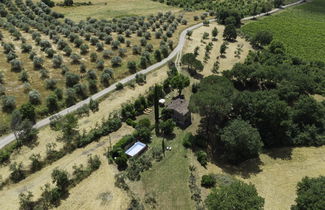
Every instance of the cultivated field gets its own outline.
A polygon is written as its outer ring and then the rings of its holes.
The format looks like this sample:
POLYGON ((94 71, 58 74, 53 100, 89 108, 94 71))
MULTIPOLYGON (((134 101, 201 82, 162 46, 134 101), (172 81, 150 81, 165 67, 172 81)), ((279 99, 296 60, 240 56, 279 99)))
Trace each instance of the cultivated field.
MULTIPOLYGON (((5 15, 1 19, 1 33, 2 47, 0 51, 1 76, 0 87, 0 95, 5 95, 9 97, 14 97, 15 103, 8 111, 0 111, 0 135, 9 131, 10 114, 14 106, 18 108, 30 100, 30 94, 34 93, 38 99, 33 105, 35 105, 37 118, 41 118, 62 108, 73 105, 77 101, 87 97, 132 73, 144 68, 167 56, 177 43, 179 34, 182 30, 190 25, 199 22, 193 20, 192 15, 200 13, 174 14, 170 12, 166 13, 158 13, 158 9, 163 12, 165 7, 162 3, 161 8, 156 6, 157 10, 148 9, 153 15, 149 17, 130 16, 122 18, 118 18, 113 21, 90 19, 84 18, 80 23, 65 19, 57 18, 48 7, 30 2, 17 1, 7 1, 0 4, 1 10, 5 15), (47 100, 50 95, 56 98, 57 104, 49 111, 47 100), (67 76, 72 80, 69 85, 67 76), (156 56, 158 48, 160 56, 156 56), (133 64, 131 69, 129 62, 133 64)), ((74 7, 64 9, 73 11, 74 7)), ((147 1, 151 4, 160 4, 147 1)), ((143 1, 137 4, 144 5, 143 1)), ((109 15, 104 18, 113 17, 109 15)), ((93 7, 92 11, 97 11, 93 7)))
POLYGON ((281 41, 284 43, 289 53, 294 56, 300 57, 307 60, 316 60, 325 61, 325 45, 324 41, 325 29, 325 2, 322 0, 314 0, 303 5, 287 9, 281 13, 260 19, 260 20, 249 22, 242 28, 243 32, 248 35, 252 35, 258 31, 265 30, 270 30, 274 35, 274 39, 281 41))

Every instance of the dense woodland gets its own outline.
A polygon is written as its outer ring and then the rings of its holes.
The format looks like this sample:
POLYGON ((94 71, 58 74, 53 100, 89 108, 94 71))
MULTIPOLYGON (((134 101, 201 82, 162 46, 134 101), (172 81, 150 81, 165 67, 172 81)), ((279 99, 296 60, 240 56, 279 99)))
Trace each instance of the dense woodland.
POLYGON ((197 92, 192 95, 190 103, 191 110, 198 113, 202 116, 200 133, 195 142, 196 146, 210 148, 212 152, 220 151, 223 147, 227 157, 232 161, 242 161, 252 157, 257 157, 259 151, 263 148, 286 146, 315 146, 324 145, 325 141, 324 132, 324 122, 325 111, 324 103, 317 102, 313 97, 314 94, 324 95, 325 64, 321 62, 307 62, 300 59, 287 56, 283 45, 278 42, 272 42, 266 49, 255 52, 251 52, 243 64, 237 64, 229 71, 224 72, 223 76, 211 76, 203 79, 199 85, 197 92))

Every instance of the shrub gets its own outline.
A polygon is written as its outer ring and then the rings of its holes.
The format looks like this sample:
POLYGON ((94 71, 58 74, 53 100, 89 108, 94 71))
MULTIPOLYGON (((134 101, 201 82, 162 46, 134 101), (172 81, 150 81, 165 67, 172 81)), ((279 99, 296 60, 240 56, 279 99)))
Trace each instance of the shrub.
POLYGON ((216 183, 216 179, 214 175, 212 174, 208 174, 210 175, 203 175, 201 181, 201 186, 208 188, 210 188, 214 187, 216 183))
POLYGON ((110 86, 109 85, 109 81, 112 77, 112 71, 108 69, 105 69, 103 73, 102 72, 100 80, 102 84, 106 87, 110 86))
POLYGON ((120 48, 118 51, 119 56, 124 57, 127 51, 125 48, 120 48))
POLYGON ((91 45, 96 45, 99 41, 100 40, 96 37, 91 37, 90 40, 91 45))
POLYGON ((110 50, 104 50, 103 53, 103 57, 104 59, 108 59, 112 57, 113 56, 113 52, 110 50))
POLYGON ((62 65, 63 61, 62 57, 59 55, 54 55, 52 61, 53 66, 54 68, 58 68, 62 65))
POLYGON ((118 49, 120 45, 120 41, 116 40, 114 40, 111 44, 113 50, 114 48, 114 50, 118 49))
POLYGON ((31 159, 31 163, 30 170, 33 172, 35 172, 41 169, 42 167, 42 163, 40 159, 40 157, 41 159, 40 154, 34 154, 30 156, 29 159, 30 161, 31 159))
POLYGON ((72 87, 76 84, 79 83, 80 79, 79 75, 69 72, 68 71, 65 75, 66 81, 66 86, 68 87, 72 87))
POLYGON ((146 75, 144 74, 138 73, 140 74, 136 74, 135 81, 136 79, 136 83, 141 84, 147 83, 146 82, 146 75))
POLYGON ((183 146, 186 148, 191 148, 193 146, 194 140, 195 137, 191 134, 193 133, 186 133, 186 134, 183 139, 183 146))
POLYGON ((96 62, 97 60, 97 56, 98 58, 97 53, 94 52, 90 54, 90 61, 92 62, 96 62))
POLYGON ((176 125, 176 124, 172 119, 168 119, 168 120, 161 122, 159 125, 161 132, 163 135, 168 136, 172 134, 173 134, 174 129, 176 125))
POLYGON ((88 87, 91 94, 93 94, 97 92, 98 90, 97 84, 97 80, 88 80, 88 87))
POLYGON ((15 97, 11 96, 2 96, 2 108, 3 112, 11 113, 16 107, 16 101, 15 97))
POLYGON ((207 164, 207 153, 201 150, 197 152, 196 151, 197 160, 199 161, 201 165, 205 167, 207 164))
POLYGON ((19 80, 23 82, 28 82, 29 80, 29 76, 27 72, 28 71, 23 71, 20 73, 19 80))
POLYGON ((95 113, 95 112, 99 111, 99 102, 96 100, 94 100, 90 99, 89 106, 90 110, 95 113))
POLYGON ((59 106, 57 100, 58 102, 58 99, 56 95, 50 94, 52 95, 49 95, 46 99, 46 105, 48 109, 49 113, 53 113, 59 109, 59 106))
POLYGON ((54 54, 55 54, 55 50, 54 50, 51 48, 47 48, 45 49, 45 53, 46 53, 48 58, 53 58, 54 54))
POLYGON ((66 94, 65 103, 67 107, 69 107, 75 104, 77 100, 76 98, 76 94, 74 89, 73 88, 69 88, 66 90, 66 94))
POLYGON ((122 62, 122 58, 119 56, 115 56, 117 57, 113 57, 111 61, 112 66, 115 67, 120 66, 122 62))
POLYGON ((104 65, 104 60, 100 59, 101 60, 98 60, 96 64, 96 68, 99 70, 103 70, 105 66, 104 65))
POLYGON ((137 68, 136 62, 134 61, 129 61, 127 65, 129 70, 131 73, 135 73, 137 68))
POLYGON ((55 89, 57 84, 57 80, 53 79, 46 79, 45 81, 45 85, 46 89, 53 90, 55 89))
POLYGON ((79 64, 80 60, 81 57, 77 54, 76 53, 72 53, 70 57, 72 65, 73 64, 79 64))
POLYGON ((14 59, 10 61, 12 71, 19 72, 23 69, 22 64, 22 62, 21 61, 17 59, 14 59))
POLYGON ((40 104, 41 102, 41 97, 40 93, 36 90, 31 90, 33 91, 30 91, 28 95, 29 95, 29 100, 31 104, 36 105, 40 104))
POLYGON ((22 163, 17 164, 15 161, 14 163, 10 165, 10 168, 9 166, 11 172, 10 176, 10 180, 11 180, 16 183, 20 181, 25 178, 25 174, 22 168, 23 168, 23 167, 22 163))
POLYGON ((116 86, 116 90, 120 90, 124 88, 124 85, 121 83, 117 83, 116 86))
POLYGON ((96 45, 96 50, 100 52, 104 50, 104 44, 100 42, 99 41, 96 45))
POLYGON ((136 112, 133 104, 125 104, 124 106, 123 104, 121 111, 121 115, 122 119, 127 120, 125 119, 131 118, 129 119, 134 119, 136 115, 136 112))
POLYGON ((80 53, 83 55, 88 53, 89 51, 89 46, 86 44, 82 44, 80 47, 80 53))

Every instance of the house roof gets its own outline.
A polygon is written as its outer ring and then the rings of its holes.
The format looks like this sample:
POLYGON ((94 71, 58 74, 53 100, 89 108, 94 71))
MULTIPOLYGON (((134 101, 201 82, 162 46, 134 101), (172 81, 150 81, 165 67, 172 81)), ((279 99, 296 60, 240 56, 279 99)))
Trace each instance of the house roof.
POLYGON ((143 143, 138 141, 139 142, 137 142, 125 152, 128 155, 132 157, 136 155, 142 151, 142 150, 146 148, 146 144, 143 143))
POLYGON ((168 109, 171 109, 183 115, 187 114, 189 111, 188 107, 189 103, 184 99, 178 98, 174 100, 168 105, 168 109))

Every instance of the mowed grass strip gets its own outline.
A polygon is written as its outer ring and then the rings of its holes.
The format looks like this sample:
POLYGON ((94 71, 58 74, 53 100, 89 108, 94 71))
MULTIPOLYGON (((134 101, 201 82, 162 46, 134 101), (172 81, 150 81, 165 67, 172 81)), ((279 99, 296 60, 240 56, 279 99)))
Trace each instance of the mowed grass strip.
MULTIPOLYGON (((189 161, 186 157, 187 152, 182 144, 182 140, 186 133, 178 128, 175 130, 176 138, 172 140, 165 140, 165 145, 173 147, 171 151, 166 151, 166 156, 159 162, 154 162, 152 167, 149 171, 145 171, 141 176, 143 187, 146 193, 155 193, 157 202, 157 209, 170 209, 168 210, 177 209, 194 209, 194 203, 191 199, 191 196, 188 185, 189 179, 189 161)), ((153 137, 153 141, 150 147, 161 147, 162 138, 153 137)))
MULTIPOLYGON (((71 19, 75 21, 83 20, 89 17, 100 19, 107 19, 116 17, 139 16, 146 16, 152 14, 156 14, 159 12, 165 12, 169 11, 176 12, 181 9, 173 7, 150 0, 89 0, 93 4, 89 6, 56 7, 52 9, 57 12, 64 13, 65 17, 71 19)), ((88 2, 88 0, 74 0, 74 2, 88 2)), ((55 4, 63 1, 61 0, 54 0, 55 4)))
POLYGON ((314 0, 303 5, 291 8, 279 14, 261 19, 254 22, 251 22, 245 25, 242 29, 244 33, 250 36, 254 35, 257 31, 268 30, 273 32, 274 38, 276 40, 282 41, 285 45, 289 54, 308 60, 314 61, 316 60, 325 62, 325 44, 324 40, 325 34, 325 0, 314 0))

